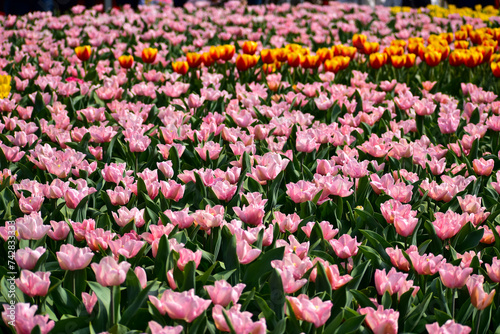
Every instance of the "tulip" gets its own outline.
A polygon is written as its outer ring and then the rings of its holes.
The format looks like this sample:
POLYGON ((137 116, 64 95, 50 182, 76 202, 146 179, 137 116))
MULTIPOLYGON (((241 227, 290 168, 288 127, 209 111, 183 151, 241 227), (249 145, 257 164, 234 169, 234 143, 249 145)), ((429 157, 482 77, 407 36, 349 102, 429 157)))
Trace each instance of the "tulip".
POLYGON ((143 268, 138 266, 134 269, 134 273, 135 273, 139 281, 142 288, 144 289, 147 285, 147 276, 146 272, 143 268))
POLYGON ((209 55, 213 61, 216 61, 220 59, 221 55, 221 51, 218 47, 214 46, 211 46, 209 50, 209 55))
POLYGON ((287 61, 289 66, 293 68, 297 67, 300 65, 302 56, 298 53, 294 52, 289 52, 287 55, 287 61))
POLYGON ((241 264, 247 264, 253 261, 260 255, 262 251, 260 249, 252 248, 247 241, 243 240, 239 242, 238 241, 236 248, 237 255, 238 259, 241 264))
POLYGON ((352 42, 353 46, 359 49, 363 49, 364 44, 367 40, 367 36, 362 34, 354 34, 352 38, 352 42))
POLYGON ((498 260, 496 256, 492 260, 492 265, 488 264, 484 265, 486 266, 487 273, 490 279, 494 282, 500 282, 500 260, 498 260))
POLYGON ((469 287, 471 302, 474 306, 476 308, 479 310, 483 310, 491 304, 493 300, 493 298, 496 292, 496 290, 492 290, 489 294, 484 291, 483 284, 479 282, 477 282, 470 287, 469 287))
POLYGON ((6 326, 13 325, 17 334, 31 334, 36 325, 38 326, 42 334, 47 334, 56 326, 54 321, 49 321, 49 315, 35 315, 38 308, 36 304, 31 306, 29 303, 17 303, 14 305, 3 303, 4 311, 2 314, 2 318, 6 326))
POLYGON ((34 213, 33 211, 30 215, 26 215, 22 218, 18 218, 16 221, 16 227, 18 235, 18 239, 23 240, 38 240, 44 237, 51 228, 52 227, 44 225, 41 216, 40 212, 34 213))
POLYGON ((275 51, 272 49, 262 49, 260 53, 260 57, 263 63, 266 64, 270 64, 274 63, 276 59, 275 55, 275 51))
POLYGON ((131 264, 125 261, 118 263, 112 256, 107 256, 100 260, 100 264, 92 263, 91 266, 96 276, 96 279, 98 283, 105 287, 110 286, 119 286, 125 281, 127 273, 131 265, 131 264))
POLYGON ((22 270, 19 278, 15 280, 17 287, 24 293, 30 297, 39 296, 43 296, 47 295, 50 284, 50 280, 49 278, 51 274, 50 272, 38 272, 34 273, 28 270, 22 270))
POLYGON ((81 61, 85 61, 89 60, 92 52, 91 47, 88 45, 84 45, 86 46, 79 46, 75 48, 75 53, 77 56, 81 61))
POLYGON ((186 61, 175 61, 177 62, 172 62, 172 67, 173 71, 179 74, 184 75, 188 72, 189 68, 188 62, 186 61))
POLYGON ((90 248, 87 247, 83 248, 79 248, 74 246, 70 244, 65 244, 61 246, 61 247, 59 252, 56 252, 57 258, 61 269, 65 270, 74 271, 83 269, 87 267, 90 263, 94 255, 90 248))
POLYGON ((484 176, 488 176, 492 173, 494 166, 494 161, 493 159, 485 160, 484 158, 480 158, 478 159, 474 159, 473 162, 473 168, 476 174, 479 175, 484 176))
POLYGON ((236 305, 240 296, 246 285, 242 283, 235 285, 234 287, 225 280, 215 281, 214 286, 206 286, 204 287, 207 291, 214 305, 220 305, 226 307, 231 302, 236 305))
POLYGON ((165 290, 160 300, 153 296, 149 296, 150 301, 158 310, 163 315, 167 314, 172 319, 182 319, 189 323, 193 321, 205 311, 212 302, 209 300, 205 300, 195 295, 193 288, 192 290, 181 292, 175 292, 171 290, 165 290))
POLYGON ((371 68, 377 69, 381 68, 387 61, 387 54, 383 53, 371 53, 369 57, 369 63, 371 68))
POLYGON ((225 60, 223 61, 228 61, 232 59, 235 53, 235 49, 234 45, 231 45, 227 44, 218 47, 220 50, 220 59, 225 60))
POLYGON ((203 61, 202 57, 203 56, 197 53, 190 52, 186 54, 186 58, 189 68, 196 68, 200 66, 203 61))
POLYGON ((330 300, 324 302, 318 297, 311 299, 305 294, 300 294, 297 298, 295 297, 286 296, 292 307, 293 312, 298 320, 303 320, 307 322, 313 323, 316 328, 317 328, 325 324, 330 317, 331 313, 331 308, 334 306, 330 300))
POLYGON ((201 57, 202 61, 205 67, 206 66, 210 66, 214 63, 214 59, 210 56, 210 53, 206 52, 201 55, 201 57))
POLYGON ((243 41, 242 49, 244 54, 253 55, 254 55, 256 51, 258 46, 257 42, 251 41, 245 41, 244 43, 243 41))
POLYGON ((82 300, 88 314, 90 315, 92 312, 94 307, 97 302, 98 299, 96 294, 93 291, 91 295, 85 292, 82 292, 82 300))
POLYGON ((141 57, 143 62, 146 63, 150 64, 154 62, 158 53, 158 49, 154 48, 146 48, 142 50, 142 52, 141 57))
POLYGON ((443 284, 445 286, 452 289, 456 288, 460 288, 464 286, 473 270, 473 268, 462 268, 459 266, 454 266, 448 263, 443 264, 439 270, 440 277, 443 284))
POLYGON ((121 67, 127 69, 131 68, 134 62, 134 57, 131 55, 123 55, 118 58, 119 63, 121 67))
POLYGON ((451 319, 447 321, 440 327, 438 322, 426 325, 427 332, 431 334, 468 334, 471 332, 471 328, 467 326, 465 326, 455 322, 455 321, 451 319))
POLYGON ((188 262, 192 261, 195 263, 195 267, 196 269, 199 265, 201 260, 202 255, 202 251, 200 250, 194 252, 189 249, 185 248, 179 250, 179 258, 177 262, 177 266, 179 270, 183 271, 188 262))
POLYGON ((361 308, 357 311, 362 315, 366 315, 365 320, 368 327, 372 330, 374 334, 398 334, 398 326, 399 312, 395 311, 392 309, 383 310, 383 306, 380 305, 376 310, 370 307, 361 308))
POLYGON ((184 330, 183 326, 179 325, 174 327, 170 326, 167 326, 163 327, 158 323, 154 321, 150 321, 148 324, 150 331, 151 329, 151 334, 180 334, 184 330))
POLYGON ((337 240, 334 239, 330 240, 330 244, 334 250, 337 256, 343 259, 346 259, 350 257, 355 256, 358 252, 358 246, 362 244, 357 242, 357 237, 352 238, 349 234, 344 234, 337 240))
POLYGON ((491 62, 490 66, 493 74, 496 78, 499 78, 500 76, 500 62, 491 62))
POLYGON ((47 250, 41 246, 33 250, 28 247, 21 249, 17 250, 15 254, 15 259, 19 267, 23 269, 31 270, 35 267, 38 260, 47 250))
POLYGON ((262 334, 266 333, 266 323, 264 318, 261 318, 258 322, 253 322, 251 313, 246 311, 244 312, 240 312, 241 305, 235 305, 228 310, 224 310, 221 305, 215 305, 212 311, 212 316, 216 325, 217 329, 223 332, 229 332, 231 331, 227 323, 223 312, 225 312, 236 334, 248 334, 246 333, 262 334))

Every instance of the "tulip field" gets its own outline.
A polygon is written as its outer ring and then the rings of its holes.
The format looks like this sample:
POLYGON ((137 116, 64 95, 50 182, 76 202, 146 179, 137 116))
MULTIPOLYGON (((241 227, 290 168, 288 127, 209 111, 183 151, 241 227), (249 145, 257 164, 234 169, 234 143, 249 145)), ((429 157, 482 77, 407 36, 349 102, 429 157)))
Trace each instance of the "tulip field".
POLYGON ((419 9, 358 6, 346 3, 248 6, 230 0, 221 7, 187 4, 183 9, 164 4, 112 9, 76 7, 61 16, 38 12, 0 18, 0 297, 0 333, 148 333, 327 334, 366 333, 500 333, 500 57, 500 13, 492 7, 468 9, 431 7, 419 9))

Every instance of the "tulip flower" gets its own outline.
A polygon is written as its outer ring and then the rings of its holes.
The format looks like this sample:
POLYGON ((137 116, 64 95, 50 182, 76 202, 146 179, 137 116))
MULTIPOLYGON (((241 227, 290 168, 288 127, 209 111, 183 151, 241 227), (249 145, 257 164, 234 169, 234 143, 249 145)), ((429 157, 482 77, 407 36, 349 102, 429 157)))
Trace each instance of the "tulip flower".
POLYGON ((86 46, 79 46, 75 48, 75 53, 80 60, 84 62, 85 61, 89 60, 92 52, 91 47, 88 45, 84 45, 86 46))
POLYGON ((468 334, 471 332, 471 328, 467 326, 465 326, 455 322, 455 321, 451 319, 449 320, 448 320, 440 327, 438 322, 433 323, 431 324, 427 324, 426 327, 427 332, 431 334, 448 334, 452 333, 457 334, 468 334))
POLYGON ((186 58, 189 68, 196 68, 200 66, 203 61, 202 57, 203 56, 197 53, 190 52, 186 54, 186 58))
POLYGON ((38 308, 37 304, 30 306, 30 303, 17 303, 14 305, 10 305, 7 303, 3 303, 4 310, 2 313, 2 318, 6 326, 12 325, 15 329, 15 332, 19 334, 31 334, 34 328, 38 326, 42 334, 47 334, 55 327, 55 322, 51 320, 49 322, 49 315, 35 315, 38 308), (11 317, 13 313, 14 317, 11 317))
POLYGON ((483 283, 477 282, 470 285, 472 286, 468 286, 470 292, 471 302, 475 308, 479 310, 483 310, 487 307, 493 302, 493 298, 497 290, 492 290, 489 294, 484 291, 483 283))
POLYGON ((380 305, 376 310, 370 307, 361 308, 357 311, 362 315, 366 315, 365 320, 368 327, 376 334, 398 334, 398 326, 399 312, 395 311, 391 309, 384 310, 383 306, 380 305))
POLYGON ((142 50, 142 52, 141 57, 143 62, 146 63, 151 64, 152 62, 153 64, 156 59, 158 53, 158 49, 154 48, 146 48, 142 50))
POLYGON ((97 302, 98 299, 96 294, 93 291, 92 294, 89 294, 85 292, 82 292, 82 300, 88 314, 90 315, 92 312, 94 307, 97 302))
POLYGON ((151 334, 178 334, 182 333, 184 329, 183 326, 179 325, 174 327, 170 326, 167 326, 163 327, 158 323, 154 321, 150 321, 148 324, 150 331, 151 329, 151 334))
POLYGON ((231 302, 233 302, 233 305, 236 305, 241 294, 246 285, 242 283, 235 285, 234 287, 225 280, 215 281, 214 286, 206 286, 204 287, 207 291, 214 305, 220 305, 226 307, 231 302))
POLYGON ((105 287, 110 286, 119 286, 125 281, 127 273, 131 265, 131 264, 125 261, 118 263, 112 256, 107 256, 102 258, 99 264, 95 263, 92 263, 91 266, 96 276, 96 279, 98 283, 105 287))
POLYGON ((38 272, 34 273, 28 270, 22 270, 19 278, 15 280, 17 287, 24 293, 30 297, 39 296, 43 296, 47 295, 50 284, 50 280, 49 278, 51 274, 50 272, 38 272))
POLYGON ((87 267, 90 263, 94 255, 90 248, 87 247, 83 248, 79 248, 74 246, 70 244, 65 244, 61 246, 61 247, 59 252, 56 252, 57 258, 61 269, 65 270, 74 271, 83 269, 87 267))
POLYGON ((311 299, 305 294, 300 294, 297 298, 295 297, 286 296, 292 307, 293 312, 298 320, 303 320, 307 322, 313 323, 316 328, 317 328, 325 324, 330 317, 331 313, 331 309, 333 306, 332 302, 328 300, 324 302, 318 297, 311 299))
POLYGON ((165 290, 160 300, 153 296, 149 296, 150 301, 158 310, 163 315, 167 314, 172 319, 182 319, 189 323, 193 321, 205 311, 212 302, 209 300, 205 300, 195 295, 193 288, 192 290, 181 292, 175 292, 171 290, 165 290))
POLYGON ((349 234, 343 234, 338 240, 334 239, 330 240, 330 244, 334 250, 337 256, 343 259, 346 259, 350 257, 355 256, 358 252, 358 246, 362 244, 357 242, 357 237, 352 238, 349 234))
POLYGON ((244 41, 242 45, 243 54, 254 55, 256 51, 258 46, 257 42, 251 41, 244 41))
POLYGON ((28 247, 21 249, 17 250, 15 254, 15 258, 16 262, 21 269, 31 270, 35 267, 38 260, 47 250, 41 246, 33 250, 28 247))
POLYGON ((134 57, 131 55, 123 55, 118 58, 119 63, 121 67, 127 69, 131 68, 134 62, 134 57))
POLYGON ((228 310, 224 310, 221 305, 215 305, 212 311, 212 316, 216 325, 217 329, 223 332, 229 332, 231 331, 227 323, 223 312, 225 312, 236 334, 242 334, 251 333, 260 334, 266 333, 266 323, 265 318, 261 318, 258 322, 253 322, 252 317, 252 313, 247 311, 243 312, 240 312, 241 305, 235 305, 228 310))
POLYGON ((444 263, 439 270, 440 277, 443 284, 445 286, 452 289, 459 288, 463 287, 466 283, 469 277, 473 270, 473 268, 462 268, 459 266, 454 266, 448 263, 444 263))
POLYGON ((184 75, 188 72, 189 68, 188 62, 186 61, 175 61, 177 62, 172 62, 172 67, 173 71, 179 74, 184 75))

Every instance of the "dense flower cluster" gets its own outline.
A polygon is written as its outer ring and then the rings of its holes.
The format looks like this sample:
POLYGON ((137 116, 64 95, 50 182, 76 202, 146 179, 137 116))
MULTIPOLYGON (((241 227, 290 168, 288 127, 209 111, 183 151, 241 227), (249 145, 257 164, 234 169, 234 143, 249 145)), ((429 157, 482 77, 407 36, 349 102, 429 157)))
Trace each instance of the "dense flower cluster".
POLYGON ((0 226, 0 256, 8 262, 0 264, 3 273, 20 270, 13 282, 1 279, 2 331, 57 333, 66 331, 179 333, 185 332, 284 333, 306 332, 443 333, 495 332, 499 324, 496 294, 500 280, 499 238, 500 148, 499 54, 500 18, 488 9, 476 15, 434 8, 413 10, 336 3, 322 7, 309 4, 242 7, 234 1, 221 8, 143 6, 138 13, 126 8, 105 13, 100 5, 88 10, 77 5, 68 16, 39 13, 1 18, 0 60, 0 214, 3 220, 14 221, 15 235, 8 224, 0 226), (17 252, 9 252, 8 241, 15 241, 17 252), (15 285, 15 294, 9 293, 9 284, 15 285))

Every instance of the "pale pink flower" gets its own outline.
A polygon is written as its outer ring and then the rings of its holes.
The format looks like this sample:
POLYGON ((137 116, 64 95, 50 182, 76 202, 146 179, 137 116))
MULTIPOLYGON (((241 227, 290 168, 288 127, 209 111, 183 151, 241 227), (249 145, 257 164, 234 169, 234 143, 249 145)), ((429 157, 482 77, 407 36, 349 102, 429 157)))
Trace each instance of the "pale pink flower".
POLYGON ((297 319, 312 323, 317 328, 325 324, 330 317, 331 313, 331 309, 333 306, 332 302, 328 300, 324 302, 318 297, 311 299, 305 294, 302 294, 297 297, 286 296, 292 307, 292 309, 297 319))
POLYGON ((233 302, 233 305, 236 305, 240 296, 246 285, 242 283, 238 284, 233 287, 225 280, 215 281, 214 286, 206 286, 204 287, 207 291, 214 305, 220 305, 226 307, 231 302, 233 302))

